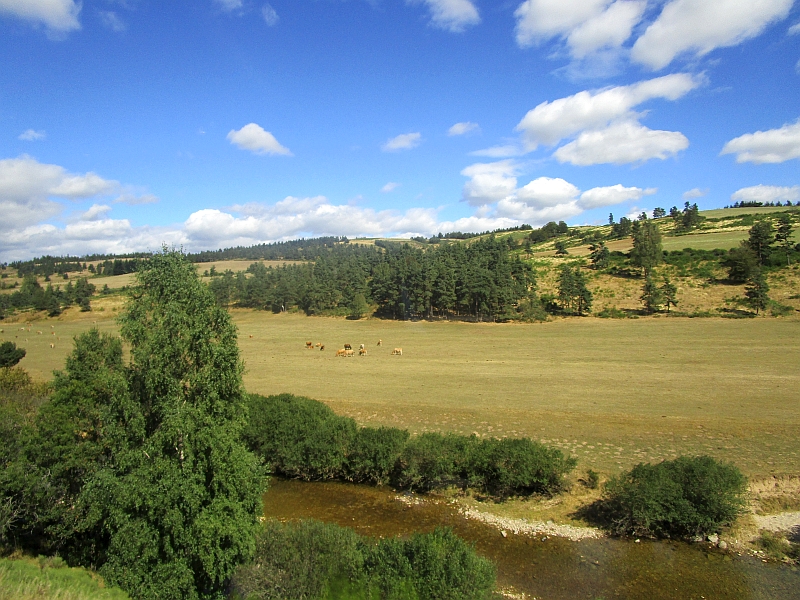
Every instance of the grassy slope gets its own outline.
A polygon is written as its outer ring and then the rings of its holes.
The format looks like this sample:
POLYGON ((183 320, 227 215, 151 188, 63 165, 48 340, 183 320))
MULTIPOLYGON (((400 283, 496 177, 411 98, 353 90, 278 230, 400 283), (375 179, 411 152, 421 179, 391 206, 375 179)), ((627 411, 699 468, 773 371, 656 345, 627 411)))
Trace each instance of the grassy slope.
POLYGON ((46 558, 43 563, 30 559, 0 559, 0 600, 125 600, 129 596, 117 588, 106 588, 101 578, 85 569, 64 567, 54 568, 46 565, 46 558))

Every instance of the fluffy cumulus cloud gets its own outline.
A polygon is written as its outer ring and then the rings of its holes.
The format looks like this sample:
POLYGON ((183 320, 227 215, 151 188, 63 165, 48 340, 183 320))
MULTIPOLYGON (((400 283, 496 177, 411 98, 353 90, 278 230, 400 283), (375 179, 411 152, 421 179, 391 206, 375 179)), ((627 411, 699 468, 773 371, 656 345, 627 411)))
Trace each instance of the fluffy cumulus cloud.
POLYGON ((514 161, 508 160, 489 163, 476 163, 462 170, 460 174, 471 179, 464 185, 462 193, 463 200, 473 206, 480 206, 495 203, 507 197, 515 192, 517 184, 518 165, 514 161))
POLYGON ((764 131, 760 131, 743 135, 727 142, 723 148, 720 154, 736 154, 737 163, 752 162, 757 164, 772 163, 781 163, 793 159, 800 158, 800 120, 792 124, 787 124, 780 128, 764 131))
POLYGON ((625 187, 619 184, 613 186, 599 187, 593 188, 582 193, 579 200, 579 206, 584 209, 591 209, 614 205, 632 201, 637 201, 646 196, 657 193, 657 188, 650 188, 644 189, 636 187, 625 187))
POLYGON ((436 27, 453 32, 463 32, 466 28, 480 23, 480 15, 474 3, 470 0, 406 0, 411 4, 415 4, 424 3, 428 8, 431 15, 431 24, 436 27))
POLYGON ((740 189, 731 195, 731 200, 740 202, 744 201, 773 202, 784 202, 788 201, 795 202, 800 200, 800 186, 795 186, 789 187, 783 186, 758 185, 740 189))
POLYGON ((678 56, 687 52, 701 56, 717 48, 733 46, 762 33, 769 24, 787 17, 794 0, 672 0, 666 4, 658 17, 636 41, 631 50, 631 59, 655 70, 666 67, 678 56))
POLYGON ((607 126, 613 121, 623 119, 627 121, 638 118, 633 109, 644 102, 655 99, 677 100, 702 84, 702 79, 688 74, 679 73, 640 82, 631 85, 613 87, 594 92, 583 91, 571 96, 552 101, 544 101, 528 112, 516 127, 516 131, 521 132, 528 151, 536 149, 539 144, 553 145, 565 138, 585 130, 598 130, 607 126))
POLYGON ((516 220, 518 224, 523 222, 538 226, 548 221, 566 219, 580 214, 586 210, 637 200, 657 192, 655 188, 624 187, 620 184, 603 187, 596 187, 583 192, 575 185, 561 178, 539 177, 521 187, 517 187, 520 165, 510 160, 491 163, 477 163, 463 170, 461 174, 471 179, 463 187, 463 200, 471 205, 482 207, 477 211, 481 216, 516 220))
POLYGON ((18 139, 24 141, 34 141, 41 140, 46 138, 46 131, 37 131, 32 129, 28 129, 22 133, 18 137, 18 139))
POLYGON ((227 138, 232 144, 242 149, 247 150, 255 154, 264 155, 277 155, 292 156, 292 152, 287 148, 280 144, 271 132, 265 130, 256 123, 250 123, 238 130, 232 130, 228 133, 227 138))
POLYGON ((582 132, 577 139, 559 148, 553 155, 559 162, 582 166, 601 164, 624 164, 642 162, 656 158, 663 160, 687 148, 690 142, 682 133, 650 129, 633 120, 613 124, 604 129, 582 132))
POLYGON ((81 3, 73 0, 0 0, 0 15, 4 14, 13 16, 33 23, 37 25, 44 25, 51 34, 60 35, 81 28, 78 18, 81 8, 81 3))
POLYGON ((421 143, 422 139, 421 133, 416 132, 399 135, 386 141, 381 147, 384 152, 392 152, 412 149, 416 147, 421 143))
POLYGON ((480 129, 478 123, 468 122, 460 122, 455 124, 448 129, 448 136, 460 136, 479 131, 480 129))
POLYGON ((522 47, 536 45, 554 38, 559 38, 565 41, 573 58, 581 59, 592 53, 602 50, 616 49, 622 46, 631 36, 633 29, 641 20, 647 4, 644 0, 527 0, 515 10, 516 24, 516 41, 522 47))

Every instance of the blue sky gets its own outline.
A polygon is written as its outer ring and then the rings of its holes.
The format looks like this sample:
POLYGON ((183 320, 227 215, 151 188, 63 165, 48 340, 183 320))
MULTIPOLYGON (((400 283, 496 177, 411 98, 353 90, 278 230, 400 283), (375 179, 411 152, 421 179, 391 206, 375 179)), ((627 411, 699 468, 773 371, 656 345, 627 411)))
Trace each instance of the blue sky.
POLYGON ((351 236, 425 235, 455 230, 476 231, 562 219, 578 225, 691 201, 710 209, 741 200, 800 201, 800 6, 792 0, 275 0, 83 0, 0 0, 0 262, 51 254, 154 250, 166 242, 194 250, 329 234, 351 236))

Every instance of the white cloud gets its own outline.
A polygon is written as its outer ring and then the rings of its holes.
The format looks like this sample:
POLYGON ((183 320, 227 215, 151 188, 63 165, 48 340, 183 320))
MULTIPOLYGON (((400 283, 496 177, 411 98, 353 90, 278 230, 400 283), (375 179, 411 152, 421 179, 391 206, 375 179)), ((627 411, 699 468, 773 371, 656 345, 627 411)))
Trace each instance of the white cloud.
POLYGON ((534 46, 555 37, 564 38, 573 58, 581 59, 592 53, 605 49, 617 49, 630 37, 633 29, 643 16, 646 6, 646 0, 539 0, 526 0, 515 10, 516 24, 516 41, 522 47, 534 46))
POLYGON ((121 32, 126 30, 127 28, 126 24, 122 21, 116 13, 112 11, 99 11, 99 15, 104 26, 114 32, 121 32))
POLYGON ((380 191, 383 193, 387 193, 391 192, 400 186, 402 184, 395 182, 388 182, 382 187, 380 191))
POLYGON ((156 203, 160 200, 154 194, 138 192, 130 189, 125 189, 114 201, 114 203, 122 203, 130 205, 142 205, 156 203))
POLYGON ((613 3, 603 12, 584 22, 569 33, 567 40, 572 56, 576 58, 584 58, 588 55, 602 49, 610 49, 619 48, 631 35, 633 29, 640 20, 646 7, 646 1, 630 1, 620 0, 613 3))
POLYGON ((799 22, 792 26, 791 26, 787 32, 788 35, 793 35, 800 34, 800 22, 799 22))
POLYGON ((32 129, 28 129, 19 135, 17 139, 24 141, 32 141, 41 140, 46 138, 46 132, 42 130, 43 131, 37 131, 32 129))
POLYGON ((642 162, 655 158, 663 160, 687 148, 689 144, 688 139, 680 132, 652 130, 634 121, 624 121, 612 125, 602 130, 586 131, 580 134, 577 139, 559 148, 553 155, 559 162, 582 166, 601 164, 622 164, 642 162))
POLYGON ((460 122, 455 124, 448 129, 448 136, 459 136, 474 132, 481 130, 477 123, 469 122, 460 122))
POLYGON ((462 195, 465 202, 473 206, 478 206, 494 203, 514 193, 516 189, 518 166, 511 159, 492 163, 477 163, 467 167, 460 172, 471 179, 463 187, 462 195))
POLYGON ((243 7, 243 0, 214 0, 224 11, 230 12, 244 8, 243 7))
POLYGON ((273 7, 269 4, 265 4, 262 8, 262 16, 267 24, 267 25, 271 27, 276 25, 279 21, 279 17, 277 13, 273 7))
POLYGON ((24 20, 43 25, 52 33, 57 35, 80 29, 81 25, 78 20, 78 15, 81 9, 81 3, 77 3, 72 0, 0 0, 0 13, 10 14, 24 20))
POLYGON ((800 119, 793 124, 785 124, 782 128, 745 134, 727 142, 723 148, 720 154, 737 154, 737 163, 752 162, 756 164, 773 163, 780 163, 793 159, 800 158, 800 119))
POLYGON ((105 205, 93 204, 90 208, 81 215, 79 219, 86 221, 94 221, 106 219, 107 213, 111 211, 111 206, 105 205))
POLYGON ((644 189, 636 187, 625 187, 619 184, 613 186, 599 187, 593 188, 582 193, 579 202, 580 207, 587 210, 601 207, 614 205, 629 201, 638 200, 645 196, 656 194, 657 188, 650 188, 644 189))
POLYGON ((539 208, 551 207, 572 202, 581 192, 577 187, 561 178, 539 177, 516 191, 516 195, 517 199, 532 207, 539 208))
POLYGON ((496 214, 501 217, 515 220, 519 223, 523 222, 534 226, 541 225, 549 221, 554 221, 563 220, 579 215, 582 211, 575 200, 553 206, 537 207, 511 197, 500 201, 497 206, 496 214))
POLYGON ((536 149, 539 144, 552 145, 567 137, 586 129, 598 129, 606 126, 612 121, 623 118, 629 120, 634 119, 633 108, 651 99, 660 98, 674 101, 680 98, 701 84, 701 79, 688 74, 673 74, 640 82, 631 85, 614 87, 594 92, 585 91, 550 102, 545 101, 529 111, 516 127, 516 131, 521 132, 528 151, 536 149))
POLYGON ((294 156, 290 150, 279 143, 272 133, 266 131, 260 126, 255 123, 251 123, 246 125, 239 130, 231 130, 227 135, 227 139, 234 145, 242 149, 251 151, 255 154, 260 154, 294 156))
POLYGON ((457 33, 464 31, 466 27, 479 24, 481 20, 477 9, 471 0, 407 0, 410 4, 423 3, 429 8, 431 15, 431 24, 436 27, 457 33))
POLYGON ((781 202, 791 201, 794 202, 800 200, 800 186, 785 187, 765 185, 757 185, 740 189, 731 195, 731 200, 738 201, 781 202))
MULTIPOLYGON (((42 222, 59 215, 64 211, 64 205, 56 201, 57 199, 78 200, 108 196, 114 194, 126 192, 126 188, 116 181, 105 179, 94 173, 76 174, 70 173, 59 165, 41 163, 31 157, 24 155, 17 158, 0 160, 0 213, 3 217, 0 221, 0 231, 4 239, 9 236, 18 238, 29 227, 43 227, 42 222)), ((100 210, 95 205, 89 212, 100 210)))
POLYGON ((517 144, 508 144, 507 145, 495 146, 470 152, 470 155, 492 158, 504 158, 520 156, 526 153, 517 144))
POLYGON ((702 190, 698 188, 694 188, 687 191, 682 194, 682 200, 690 200, 695 199, 706 196, 710 190, 706 189, 702 190))
POLYGON ((630 55, 634 61, 656 70, 666 67, 678 56, 686 52, 702 56, 717 48, 733 46, 758 35, 771 23, 786 18, 794 0, 673 0, 665 5, 660 15, 635 42, 630 55))
POLYGON ((417 132, 412 133, 402 134, 388 140, 381 147, 384 152, 389 152, 412 149, 418 146, 421 142, 421 133, 417 132))

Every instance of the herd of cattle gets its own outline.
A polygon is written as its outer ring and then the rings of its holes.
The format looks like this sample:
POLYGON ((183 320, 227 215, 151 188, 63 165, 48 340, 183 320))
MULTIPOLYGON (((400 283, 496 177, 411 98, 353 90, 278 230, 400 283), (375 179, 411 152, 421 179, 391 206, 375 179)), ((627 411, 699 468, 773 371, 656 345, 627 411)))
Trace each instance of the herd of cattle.
MULTIPOLYGON (((345 343, 343 348, 337 350, 335 355, 338 357, 352 357, 356 355, 350 343, 345 343)), ((325 346, 319 342, 315 344, 311 341, 307 341, 305 347, 308 350, 313 350, 317 348, 321 351, 325 351, 325 346)), ((359 347, 358 352, 359 356, 367 356, 367 351, 363 342, 359 347)), ((402 348, 394 348, 391 353, 391 355, 395 355, 402 356, 402 348)), ((382 346, 382 340, 378 339, 377 346, 382 346)))

